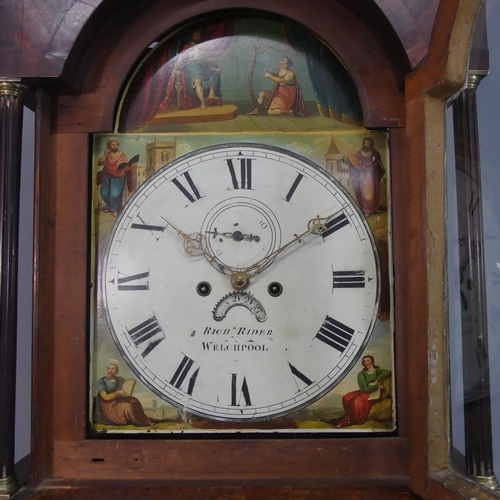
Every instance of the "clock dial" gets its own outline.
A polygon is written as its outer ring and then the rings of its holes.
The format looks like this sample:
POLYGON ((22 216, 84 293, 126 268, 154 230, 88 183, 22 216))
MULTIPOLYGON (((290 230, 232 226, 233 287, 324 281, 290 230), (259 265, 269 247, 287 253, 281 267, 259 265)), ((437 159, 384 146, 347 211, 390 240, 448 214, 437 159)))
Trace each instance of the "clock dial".
POLYGON ((351 369, 365 347, 374 325, 379 301, 379 262, 372 235, 366 220, 347 193, 327 173, 308 160, 280 149, 259 145, 235 144, 204 149, 176 160, 147 180, 124 207, 110 236, 103 265, 103 296, 108 320, 115 343, 134 372, 152 391, 175 405, 200 416, 227 421, 257 421, 285 415, 314 402, 337 385, 351 369))

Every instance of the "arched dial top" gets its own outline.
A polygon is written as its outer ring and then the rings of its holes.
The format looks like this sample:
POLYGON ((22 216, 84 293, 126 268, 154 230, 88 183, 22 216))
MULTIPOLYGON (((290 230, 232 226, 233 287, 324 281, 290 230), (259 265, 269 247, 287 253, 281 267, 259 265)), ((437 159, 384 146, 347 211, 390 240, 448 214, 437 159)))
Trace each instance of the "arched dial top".
POLYGON ((311 404, 335 387, 352 368, 368 341, 375 322, 379 298, 379 265, 373 237, 367 222, 348 194, 327 173, 310 161, 282 149, 254 144, 234 144, 206 148, 182 157, 155 173, 130 199, 115 224, 107 246, 102 279, 105 308, 113 338, 129 366, 144 383, 160 397, 199 416, 225 421, 257 421, 282 416, 311 404))

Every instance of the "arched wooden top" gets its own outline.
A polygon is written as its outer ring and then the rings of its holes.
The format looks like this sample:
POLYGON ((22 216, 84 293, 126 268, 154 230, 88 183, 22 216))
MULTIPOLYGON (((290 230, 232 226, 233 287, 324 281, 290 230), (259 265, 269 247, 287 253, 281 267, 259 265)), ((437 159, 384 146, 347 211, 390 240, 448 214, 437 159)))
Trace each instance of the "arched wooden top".
POLYGON ((421 94, 427 93, 435 97, 444 99, 459 91, 465 81, 472 35, 482 0, 442 0, 437 11, 436 19, 429 46, 428 56, 424 64, 407 78, 407 100, 411 100, 421 94))
POLYGON ((427 55, 432 29, 440 1, 438 0, 421 0, 417 1, 397 0, 374 0, 396 32, 404 48, 413 70, 425 59, 427 55))
MULTIPOLYGON (((38 77, 57 78, 62 72, 67 58, 81 32, 85 30, 90 34, 108 16, 114 15, 115 9, 122 11, 130 9, 123 0, 31 0, 27 3, 20 0, 3 0, 2 5, 2 15, 0 22, 2 43, 0 47, 0 75, 7 77, 38 77)), ((401 41, 413 69, 425 58, 439 0, 355 0, 342 0, 347 7, 367 11, 375 4, 387 19, 401 41)))
MULTIPOLYGON (((109 12, 109 4, 103 2, 95 14, 103 21, 96 30, 97 20, 93 20, 80 34, 67 60, 63 76, 67 82, 78 89, 81 95, 66 95, 58 98, 58 116, 54 124, 57 131, 112 131, 116 108, 123 85, 149 45, 173 29, 192 19, 227 7, 227 3, 222 0, 201 1, 195 0, 164 2, 159 0, 146 3, 127 2, 109 12), (73 111, 74 107, 89 109, 76 124, 73 111)), ((370 9, 356 13, 346 7, 343 2, 333 1, 325 8, 324 0, 310 0, 306 3, 293 0, 276 0, 270 4, 267 0, 235 0, 230 4, 233 10, 253 9, 283 16, 300 23, 315 33, 336 51, 350 72, 356 84, 362 104, 366 127, 399 127, 404 125, 404 98, 402 83, 409 67, 404 51, 395 34, 378 8, 372 3, 370 9)))

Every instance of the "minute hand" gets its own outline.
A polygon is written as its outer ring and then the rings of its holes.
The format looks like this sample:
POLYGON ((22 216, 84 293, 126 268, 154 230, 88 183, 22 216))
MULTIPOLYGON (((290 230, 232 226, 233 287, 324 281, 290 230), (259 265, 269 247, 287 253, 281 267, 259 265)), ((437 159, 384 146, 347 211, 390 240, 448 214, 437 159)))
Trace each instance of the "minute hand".
POLYGON ((301 242, 301 240, 305 235, 310 234, 320 235, 328 229, 327 223, 343 210, 341 209, 326 217, 320 217, 319 215, 315 218, 311 219, 307 224, 307 230, 298 235, 296 234, 292 240, 278 248, 270 254, 248 267, 240 271, 246 274, 247 278, 252 278, 261 272, 273 262, 275 258, 295 242, 301 242))

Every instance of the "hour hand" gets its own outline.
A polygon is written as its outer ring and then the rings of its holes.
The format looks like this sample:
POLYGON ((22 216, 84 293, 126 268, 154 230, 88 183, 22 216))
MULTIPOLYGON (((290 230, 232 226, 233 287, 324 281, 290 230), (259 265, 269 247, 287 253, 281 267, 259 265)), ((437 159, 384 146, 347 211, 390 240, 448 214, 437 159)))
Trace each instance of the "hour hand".
POLYGON ((197 232, 192 233, 188 234, 184 232, 163 216, 161 218, 171 227, 176 231, 178 235, 184 239, 184 249, 187 254, 191 256, 199 256, 207 254, 207 247, 205 237, 201 233, 197 232))
MULTIPOLYGON (((204 235, 198 232, 186 233, 180 229, 162 215, 162 219, 171 227, 176 231, 178 235, 184 239, 183 246, 184 250, 188 255, 193 257, 204 256, 211 262, 215 260, 215 256, 210 253, 207 247, 206 239, 204 235)), ((221 264, 218 264, 220 271, 225 274, 230 275, 231 271, 221 264)))

